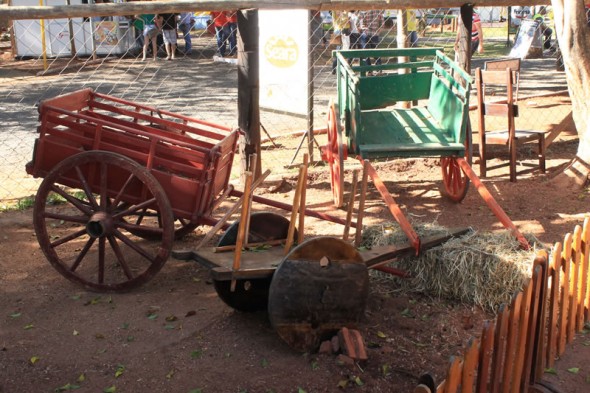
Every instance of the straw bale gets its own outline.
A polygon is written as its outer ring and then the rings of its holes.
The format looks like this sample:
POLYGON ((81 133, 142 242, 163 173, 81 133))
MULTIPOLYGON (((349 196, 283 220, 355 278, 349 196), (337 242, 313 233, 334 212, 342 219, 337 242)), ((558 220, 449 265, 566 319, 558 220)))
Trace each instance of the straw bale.
MULTIPOLYGON (((450 240, 438 246, 423 252, 420 256, 404 258, 394 261, 391 266, 410 273, 410 278, 401 278, 376 271, 371 272, 373 279, 383 283, 380 288, 400 293, 421 293, 442 298, 453 299, 467 304, 479 306, 485 310, 495 312, 501 304, 509 302, 515 292, 521 289, 526 278, 530 276, 536 250, 544 246, 534 236, 524 234, 532 245, 531 250, 522 250, 517 240, 507 231, 490 233, 472 230, 466 234, 450 240)), ((362 246, 369 248, 384 245, 401 243, 408 240, 397 223, 388 223, 380 226, 365 228, 362 246)), ((434 223, 430 224, 413 223, 414 228, 420 237, 446 234, 449 230, 434 223)))

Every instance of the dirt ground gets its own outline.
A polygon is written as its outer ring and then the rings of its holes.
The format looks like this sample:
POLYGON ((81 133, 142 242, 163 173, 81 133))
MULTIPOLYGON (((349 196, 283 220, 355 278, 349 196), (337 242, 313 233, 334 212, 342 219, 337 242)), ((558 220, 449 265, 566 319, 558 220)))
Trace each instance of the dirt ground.
MULTIPOLYGON (((266 312, 246 313, 233 310, 218 299, 207 269, 196 263, 171 258, 153 280, 129 293, 105 294, 89 292, 63 278, 47 262, 36 240, 32 222, 32 210, 1 213, 0 238, 0 280, 2 287, 0 327, 0 393, 69 391, 92 392, 329 392, 342 390, 364 392, 411 392, 422 373, 430 372, 438 382, 442 381, 450 356, 459 355, 469 339, 479 334, 484 319, 493 317, 472 306, 419 295, 396 295, 390 281, 371 277, 369 303, 359 329, 367 345, 368 362, 347 367, 333 354, 298 353, 282 342, 270 325, 266 312)), ((563 132, 549 146, 546 176, 534 171, 519 175, 517 184, 508 182, 507 167, 492 171, 484 183, 522 232, 532 233, 548 245, 559 241, 588 215, 589 192, 558 189, 549 181, 575 153, 577 140, 570 116, 555 120, 563 132)), ((448 227, 469 226, 482 231, 498 231, 503 229, 472 187, 462 204, 454 204, 440 196, 440 169, 435 159, 408 159, 376 163, 376 167, 399 204, 413 220, 438 223, 448 227)), ((589 389, 590 371, 587 365, 588 339, 580 335, 548 379, 564 392, 583 392, 589 389), (577 374, 566 370, 579 367, 577 374)), ((332 208, 328 167, 319 164, 311 167, 308 186, 308 207, 344 218, 346 212, 332 208)), ((292 172, 274 175, 259 189, 258 194, 285 202, 292 199, 296 176, 292 172)), ((374 189, 370 187, 366 211, 366 225, 376 225, 391 220, 389 213, 374 189)), ((341 235, 342 226, 309 218, 306 228, 307 236, 322 234, 341 235)), ((553 107, 567 105, 563 97, 542 98, 527 107, 546 111, 553 107)), ((185 239, 174 244, 175 249, 194 247, 209 227, 201 227, 185 239)), ((291 155, 300 139, 279 138, 282 154, 291 155)), ((534 150, 524 146, 520 152, 523 164, 535 164, 534 150)), ((507 153, 495 148, 496 163, 505 161, 507 153)), ((346 181, 348 187, 353 161, 346 162, 346 181)), ((255 203, 254 210, 269 210, 255 203)), ((273 147, 265 144, 265 151, 273 151, 273 147)), ((227 207, 227 203, 219 211, 219 217, 227 207)))

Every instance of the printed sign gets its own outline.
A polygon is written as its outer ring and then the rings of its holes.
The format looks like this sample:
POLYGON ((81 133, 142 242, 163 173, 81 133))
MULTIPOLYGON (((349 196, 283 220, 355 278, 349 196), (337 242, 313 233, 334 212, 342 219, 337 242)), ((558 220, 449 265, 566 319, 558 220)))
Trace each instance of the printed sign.
POLYGON ((260 76, 260 107, 295 114, 308 115, 308 85, 309 81, 308 62, 308 43, 309 37, 308 18, 309 12, 305 10, 259 10, 259 40, 260 50, 259 54, 260 76))
POLYGON ((95 26, 95 31, 94 38, 96 43, 102 47, 107 46, 117 46, 119 42, 117 32, 118 34, 118 26, 117 22, 109 21, 100 21, 95 26))

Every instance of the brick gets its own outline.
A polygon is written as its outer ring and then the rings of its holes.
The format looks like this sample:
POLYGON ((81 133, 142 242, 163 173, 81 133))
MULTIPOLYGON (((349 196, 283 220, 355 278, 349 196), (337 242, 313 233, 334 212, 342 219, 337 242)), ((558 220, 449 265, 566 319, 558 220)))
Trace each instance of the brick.
POLYGON ((330 355, 333 353, 331 341, 325 340, 327 341, 323 341, 320 345, 318 353, 321 354, 326 354, 330 355))
POLYGON ((344 366, 350 368, 354 368, 355 366, 355 361, 351 358, 343 354, 339 354, 336 359, 336 363, 340 366, 344 366))
POLYGON ((338 332, 338 336, 340 343, 341 349, 343 353, 355 361, 363 362, 368 360, 368 358, 363 339, 358 330, 353 329, 349 329, 345 327, 338 332))

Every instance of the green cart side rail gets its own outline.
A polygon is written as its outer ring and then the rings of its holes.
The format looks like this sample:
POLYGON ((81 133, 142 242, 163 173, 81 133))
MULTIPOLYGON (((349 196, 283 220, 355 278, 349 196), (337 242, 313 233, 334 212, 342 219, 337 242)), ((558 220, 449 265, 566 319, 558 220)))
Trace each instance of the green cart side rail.
POLYGON ((443 54, 440 48, 408 48, 404 49, 381 49, 336 51, 332 52, 337 60, 337 90, 338 116, 344 127, 348 151, 364 158, 464 156, 469 102, 469 92, 472 79, 458 64, 443 54), (381 64, 365 65, 362 60, 358 66, 350 64, 366 57, 381 59, 381 64), (392 107, 399 102, 420 102, 418 106, 407 108, 392 107))

